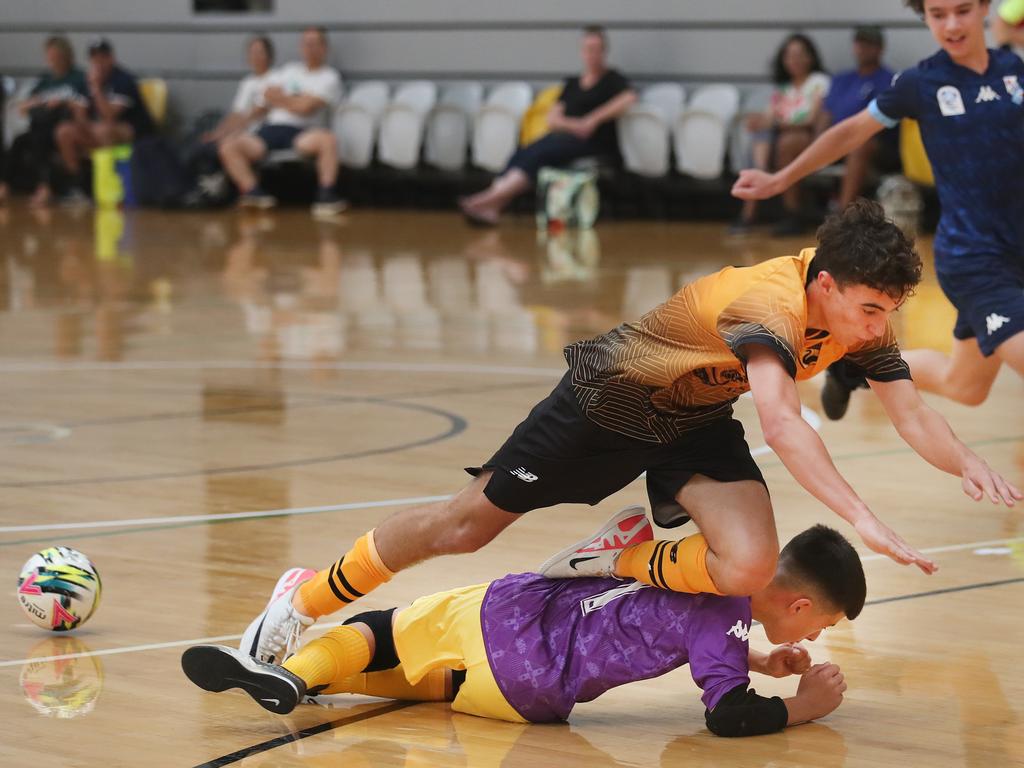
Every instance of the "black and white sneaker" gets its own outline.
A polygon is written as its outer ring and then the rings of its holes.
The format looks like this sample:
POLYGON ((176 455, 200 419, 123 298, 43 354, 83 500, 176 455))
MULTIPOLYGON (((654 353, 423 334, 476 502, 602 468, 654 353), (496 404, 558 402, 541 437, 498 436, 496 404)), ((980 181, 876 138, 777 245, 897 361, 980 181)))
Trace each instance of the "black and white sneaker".
POLYGON ((217 645, 198 645, 188 649, 182 654, 181 663, 185 675, 197 686, 210 692, 221 692, 231 688, 239 688, 247 693, 264 708, 276 714, 284 715, 290 713, 302 700, 306 693, 306 686, 303 680, 283 667, 261 662, 236 649, 217 645))

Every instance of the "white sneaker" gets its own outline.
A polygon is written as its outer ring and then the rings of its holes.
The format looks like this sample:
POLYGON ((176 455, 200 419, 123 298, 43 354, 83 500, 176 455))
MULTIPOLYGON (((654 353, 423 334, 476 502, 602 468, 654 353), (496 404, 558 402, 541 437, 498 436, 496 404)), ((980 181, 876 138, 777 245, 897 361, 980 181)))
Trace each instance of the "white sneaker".
POLYGON ((616 564, 621 551, 629 547, 653 539, 653 530, 642 506, 632 506, 619 511, 596 533, 558 553, 541 565, 538 572, 549 578, 607 577, 614 575, 616 564))
POLYGON ((239 650, 265 663, 280 664, 293 654, 302 632, 314 623, 315 619, 302 615, 292 606, 292 598, 295 591, 301 584, 315 576, 316 571, 304 568, 291 568, 281 576, 264 611, 252 621, 241 638, 239 650))

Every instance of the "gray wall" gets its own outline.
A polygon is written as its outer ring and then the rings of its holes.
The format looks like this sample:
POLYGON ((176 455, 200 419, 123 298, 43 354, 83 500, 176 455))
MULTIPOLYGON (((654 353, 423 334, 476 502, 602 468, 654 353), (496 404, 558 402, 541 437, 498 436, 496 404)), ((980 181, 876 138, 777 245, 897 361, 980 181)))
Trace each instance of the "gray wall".
POLYGON ((22 77, 40 69, 42 40, 52 31, 66 32, 80 52, 89 38, 102 33, 112 40, 123 63, 138 74, 164 76, 169 82, 172 113, 188 118, 206 109, 225 108, 244 69, 243 43, 251 31, 266 31, 275 41, 279 62, 296 58, 299 29, 310 23, 328 27, 332 46, 331 60, 347 80, 378 78, 396 81, 420 76, 443 81, 470 77, 488 82, 517 77, 539 84, 553 81, 578 68, 577 33, 582 23, 603 23, 609 29, 613 63, 638 82, 669 79, 693 83, 724 80, 747 86, 767 80, 767 64, 782 36, 796 28, 808 33, 818 44, 830 71, 850 66, 850 30, 856 23, 877 23, 887 28, 889 65, 898 69, 909 65, 935 49, 922 23, 897 0, 862 0, 855 4, 816 0, 634 0, 625 3, 614 0, 473 0, 277 0, 275 13, 248 16, 192 14, 190 0, 0 0, 0 71, 22 77))

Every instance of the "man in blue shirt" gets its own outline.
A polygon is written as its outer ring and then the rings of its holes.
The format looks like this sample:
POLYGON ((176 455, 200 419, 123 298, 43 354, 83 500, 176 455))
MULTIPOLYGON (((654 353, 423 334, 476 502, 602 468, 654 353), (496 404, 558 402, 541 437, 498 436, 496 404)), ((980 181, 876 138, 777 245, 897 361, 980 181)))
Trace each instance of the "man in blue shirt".
MULTIPOLYGON (((773 174, 744 169, 732 190, 741 199, 761 199, 774 196, 809 173, 844 156, 904 117, 916 119, 934 171, 942 212, 934 243, 936 273, 943 291, 958 311, 951 357, 932 349, 903 352, 918 388, 939 394, 973 406, 984 401, 1003 361, 1024 376, 1024 62, 1011 52, 986 48, 984 23, 990 0, 905 0, 924 20, 942 50, 905 71, 865 109, 825 132, 792 163, 773 174)), ((843 415, 850 388, 833 375, 826 387, 823 402, 833 419, 843 415)))
MULTIPOLYGON (((884 47, 884 38, 881 28, 874 26, 856 27, 853 38, 853 52, 857 67, 838 74, 833 79, 820 116, 819 133, 863 110, 879 94, 885 91, 892 82, 893 72, 881 64, 884 47)), ((847 157, 838 199, 839 208, 843 208, 861 194, 868 173, 873 167, 888 170, 898 166, 897 130, 887 130, 856 149, 847 157)))

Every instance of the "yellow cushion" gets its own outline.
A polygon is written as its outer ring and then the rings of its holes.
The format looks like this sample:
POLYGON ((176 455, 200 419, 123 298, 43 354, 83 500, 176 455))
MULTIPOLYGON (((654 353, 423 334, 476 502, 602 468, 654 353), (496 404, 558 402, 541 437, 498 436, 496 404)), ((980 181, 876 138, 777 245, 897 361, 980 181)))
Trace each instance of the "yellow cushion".
POLYGON ((152 119, 158 127, 162 125, 166 117, 167 97, 167 84, 162 78, 147 78, 139 81, 139 89, 146 107, 152 119))
POLYGON ((934 187, 935 183, 933 172, 922 141, 917 121, 906 119, 902 119, 900 129, 900 155, 905 176, 916 183, 934 187))
POLYGON ((552 106, 556 103, 562 92, 562 84, 557 84, 542 90, 524 115, 521 127, 520 144, 524 146, 534 142, 541 138, 549 132, 547 116, 552 106))

